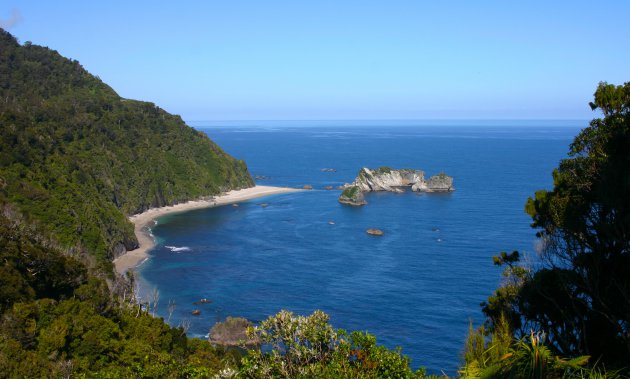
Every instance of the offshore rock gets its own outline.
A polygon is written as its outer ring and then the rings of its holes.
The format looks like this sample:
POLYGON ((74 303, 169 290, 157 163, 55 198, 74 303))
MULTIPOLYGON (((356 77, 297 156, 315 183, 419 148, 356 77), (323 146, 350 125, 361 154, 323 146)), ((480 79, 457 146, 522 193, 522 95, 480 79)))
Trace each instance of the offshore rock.
POLYGON ((444 173, 439 174, 431 177, 426 183, 426 190, 424 191, 431 192, 450 192, 454 190, 453 185, 453 178, 449 176, 444 173))
POLYGON ((404 192, 406 188, 411 188, 412 191, 421 192, 449 192, 454 191, 453 182, 453 178, 443 173, 433 176, 427 180, 425 180, 423 171, 412 169, 392 169, 388 167, 381 167, 377 169, 371 169, 364 167, 360 171, 353 183, 343 186, 343 191, 338 200, 341 204, 358 205, 367 205, 363 193, 377 191, 404 192))
POLYGON ((454 191, 453 182, 453 178, 443 173, 433 176, 425 181, 424 172, 420 170, 410 169, 392 169, 388 167, 381 167, 377 169, 371 169, 363 167, 360 171, 354 182, 345 186, 346 189, 354 186, 358 188, 363 192, 381 191, 398 192, 403 192, 406 188, 410 188, 414 191, 419 192, 449 192, 454 191))
POLYGON ((384 234, 384 232, 382 230, 374 228, 367 229, 367 234, 374 236, 383 236, 384 234))
POLYGON ((367 204, 367 202, 361 190, 358 186, 347 186, 339 197, 338 201, 343 204, 355 206, 361 206, 367 204))
POLYGON ((373 170, 363 167, 352 185, 357 186, 362 192, 380 191, 403 192, 402 187, 409 187, 417 183, 424 182, 424 172, 419 170, 407 169, 396 170, 388 167, 382 167, 373 170))

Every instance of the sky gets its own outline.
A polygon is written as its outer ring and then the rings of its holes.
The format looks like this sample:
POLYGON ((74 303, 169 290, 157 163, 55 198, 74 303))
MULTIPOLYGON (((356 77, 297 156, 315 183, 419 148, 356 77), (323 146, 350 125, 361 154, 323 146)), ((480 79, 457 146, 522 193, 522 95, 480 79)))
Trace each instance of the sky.
POLYGON ((89 72, 100 77, 123 97, 150 101, 188 121, 210 120, 463 119, 593 119, 588 103, 599 81, 621 84, 630 79, 630 1, 425 1, 345 1, 255 0, 151 2, 145 1, 65 1, 3 0, 0 6, 0 25, 16 36, 21 43, 28 41, 52 48, 67 57, 78 60, 89 72))

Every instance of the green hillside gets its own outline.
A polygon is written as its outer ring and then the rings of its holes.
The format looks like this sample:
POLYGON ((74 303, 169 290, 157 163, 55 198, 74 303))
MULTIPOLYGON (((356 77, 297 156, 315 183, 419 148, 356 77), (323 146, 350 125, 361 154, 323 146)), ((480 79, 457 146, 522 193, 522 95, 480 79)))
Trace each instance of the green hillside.
POLYGON ((252 186, 253 182, 243 161, 236 160, 225 153, 204 134, 189 127, 179 117, 168 113, 151 103, 124 99, 98 78, 90 74, 77 62, 62 57, 55 51, 28 43, 21 45, 8 32, 0 31, 0 202, 12 204, 63 248, 96 255, 100 262, 107 262, 116 254, 134 247, 137 243, 127 216, 147 209, 220 193, 232 189, 252 186))

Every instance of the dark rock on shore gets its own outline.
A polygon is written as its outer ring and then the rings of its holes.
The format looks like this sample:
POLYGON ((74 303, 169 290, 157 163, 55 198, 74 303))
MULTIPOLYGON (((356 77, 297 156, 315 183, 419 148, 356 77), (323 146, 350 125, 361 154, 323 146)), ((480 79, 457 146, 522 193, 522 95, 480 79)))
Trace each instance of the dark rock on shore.
POLYGON ((209 335, 209 342, 215 345, 228 346, 255 346, 259 344, 258 340, 249 338, 246 332, 248 328, 252 326, 251 322, 244 318, 238 317, 227 317, 225 321, 216 323, 211 329, 209 335))

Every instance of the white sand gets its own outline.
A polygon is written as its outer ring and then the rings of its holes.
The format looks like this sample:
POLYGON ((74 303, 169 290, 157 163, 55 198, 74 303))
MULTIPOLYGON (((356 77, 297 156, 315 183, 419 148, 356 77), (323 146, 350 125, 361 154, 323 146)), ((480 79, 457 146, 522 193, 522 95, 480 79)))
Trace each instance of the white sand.
POLYGON ((277 194, 301 191, 301 189, 265 186, 257 186, 240 190, 234 190, 220 196, 216 196, 211 200, 202 200, 192 201, 171 206, 150 209, 142 213, 130 217, 129 220, 134 224, 135 234, 139 243, 139 248, 129 251, 115 259, 113 262, 118 273, 123 274, 130 269, 134 268, 148 257, 148 251, 154 247, 155 243, 152 237, 149 235, 146 227, 150 224, 157 218, 167 214, 183 212, 198 209, 225 205, 265 196, 277 194))

